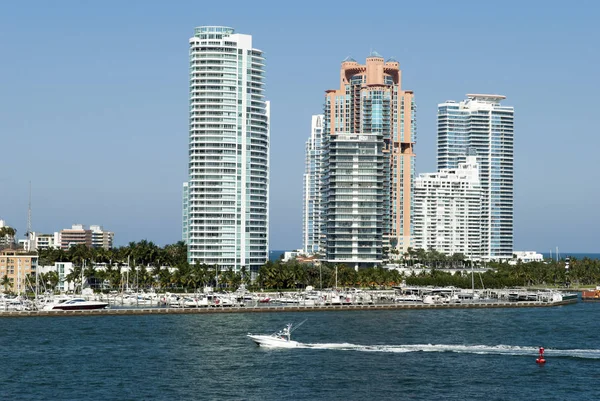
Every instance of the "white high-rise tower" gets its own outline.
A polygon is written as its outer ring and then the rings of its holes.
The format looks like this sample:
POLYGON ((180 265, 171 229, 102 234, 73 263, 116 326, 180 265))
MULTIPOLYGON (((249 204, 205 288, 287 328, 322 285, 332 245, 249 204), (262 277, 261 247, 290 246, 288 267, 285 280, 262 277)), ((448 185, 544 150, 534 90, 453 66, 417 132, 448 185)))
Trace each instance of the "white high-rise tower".
POLYGON ((481 257, 481 190, 479 172, 475 156, 466 156, 466 163, 459 163, 458 169, 443 169, 436 173, 429 173, 421 174, 415 179, 414 199, 414 249, 432 249, 450 256, 458 253, 466 256, 469 260, 478 261, 481 257))
POLYGON ((513 203, 514 161, 513 157, 514 123, 514 108, 499 104, 506 97, 499 95, 468 94, 466 100, 460 102, 448 101, 438 105, 438 169, 456 169, 468 154, 476 154, 479 168, 482 193, 481 255, 484 260, 511 259, 513 250, 513 203))
POLYGON ((321 193, 323 174, 322 156, 323 144, 323 115, 312 115, 311 134, 306 144, 306 148, 305 171, 303 179, 303 251, 307 254, 312 254, 319 253, 321 249, 321 228, 322 222, 321 193))
POLYGON ((195 29, 194 35, 190 40, 190 109, 189 132, 189 176, 187 192, 187 238, 189 262, 216 266, 221 270, 231 268, 239 272, 244 266, 247 271, 256 272, 268 259, 269 147, 269 103, 264 96, 265 74, 265 60, 262 51, 253 48, 251 35, 236 34, 232 28, 219 26, 203 26, 195 29))

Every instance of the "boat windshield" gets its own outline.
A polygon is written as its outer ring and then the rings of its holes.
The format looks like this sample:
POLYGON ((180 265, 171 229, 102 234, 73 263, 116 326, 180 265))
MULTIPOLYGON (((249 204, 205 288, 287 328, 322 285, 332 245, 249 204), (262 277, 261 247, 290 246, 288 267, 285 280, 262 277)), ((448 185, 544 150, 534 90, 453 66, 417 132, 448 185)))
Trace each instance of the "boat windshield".
POLYGON ((85 300, 80 298, 76 298, 76 299, 69 300, 67 303, 71 304, 85 302, 85 300))

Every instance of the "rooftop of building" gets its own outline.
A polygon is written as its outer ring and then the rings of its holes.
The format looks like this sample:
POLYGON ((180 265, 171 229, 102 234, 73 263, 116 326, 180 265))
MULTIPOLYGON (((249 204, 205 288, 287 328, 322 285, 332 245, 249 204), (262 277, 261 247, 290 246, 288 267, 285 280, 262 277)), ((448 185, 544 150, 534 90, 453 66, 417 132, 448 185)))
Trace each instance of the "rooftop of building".
POLYGON ((235 32, 234 28, 225 26, 200 26, 195 28, 194 32, 196 33, 194 34, 213 33, 228 34, 232 34, 235 32))
POLYGON ((467 98, 473 100, 483 101, 488 102, 492 102, 496 103, 501 101, 502 100, 506 99, 506 96, 502 95, 492 94, 466 94, 467 98))
POLYGON ((37 252, 27 251, 21 248, 6 248, 0 250, 0 255, 5 256, 33 256, 37 257, 37 252))

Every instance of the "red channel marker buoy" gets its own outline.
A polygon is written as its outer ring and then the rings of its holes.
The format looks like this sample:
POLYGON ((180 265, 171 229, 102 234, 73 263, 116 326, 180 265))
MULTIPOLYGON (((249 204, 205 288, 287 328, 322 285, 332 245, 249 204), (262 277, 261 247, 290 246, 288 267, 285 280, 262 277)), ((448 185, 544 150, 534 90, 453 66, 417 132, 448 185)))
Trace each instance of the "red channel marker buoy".
POLYGON ((545 348, 541 347, 539 349, 539 356, 536 360, 536 363, 539 364, 545 364, 546 360, 544 357, 544 349, 545 348))

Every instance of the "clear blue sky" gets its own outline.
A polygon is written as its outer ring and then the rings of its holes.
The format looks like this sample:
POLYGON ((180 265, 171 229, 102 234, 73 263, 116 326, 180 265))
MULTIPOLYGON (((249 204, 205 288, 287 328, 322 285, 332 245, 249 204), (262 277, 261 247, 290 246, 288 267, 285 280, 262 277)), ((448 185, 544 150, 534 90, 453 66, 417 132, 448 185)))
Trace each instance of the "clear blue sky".
POLYGON ((321 113, 325 90, 338 87, 340 63, 348 54, 362 63, 371 49, 400 60, 404 88, 414 90, 418 108, 417 172, 435 172, 436 105, 448 99, 461 100, 466 93, 497 93, 507 96, 505 104, 515 106, 515 249, 547 251, 559 245, 561 251, 600 251, 597 232, 600 223, 599 130, 594 118, 598 115, 600 48, 599 2, 591 1, 506 1, 499 2, 447 1, 342 2, 316 1, 280 2, 104 0, 100 1, 47 1, 3 2, 0 6, 0 143, 2 166, 0 174, 0 218, 18 229, 20 239, 26 230, 28 182, 33 182, 33 230, 50 233, 77 223, 99 224, 115 232, 117 245, 146 238, 162 245, 181 239, 181 186, 187 175, 188 109, 188 39, 199 25, 225 25, 254 36, 254 45, 267 55, 267 97, 271 102, 271 250, 301 247, 303 148, 309 133, 311 114, 321 113))

